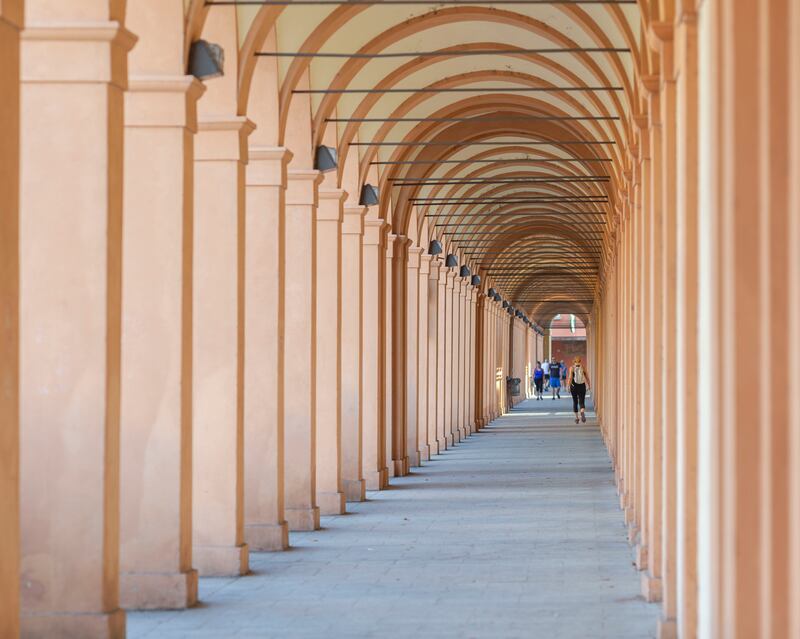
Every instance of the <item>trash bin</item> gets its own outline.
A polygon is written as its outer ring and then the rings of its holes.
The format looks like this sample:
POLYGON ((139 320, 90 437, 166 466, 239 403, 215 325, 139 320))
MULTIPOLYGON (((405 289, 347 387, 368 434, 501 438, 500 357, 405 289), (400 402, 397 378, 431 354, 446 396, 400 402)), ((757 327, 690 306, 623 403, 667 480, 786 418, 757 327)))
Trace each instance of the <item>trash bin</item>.
POLYGON ((507 377, 507 387, 508 391, 511 396, 517 396, 521 395, 520 388, 521 379, 517 378, 507 377))

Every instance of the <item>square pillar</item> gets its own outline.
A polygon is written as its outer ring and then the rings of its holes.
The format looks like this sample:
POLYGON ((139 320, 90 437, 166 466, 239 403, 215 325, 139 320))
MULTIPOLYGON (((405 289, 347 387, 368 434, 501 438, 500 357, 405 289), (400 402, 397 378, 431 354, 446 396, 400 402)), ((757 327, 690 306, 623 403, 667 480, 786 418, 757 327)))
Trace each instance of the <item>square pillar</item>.
POLYGON ((406 302, 406 381, 405 385, 406 399, 406 446, 409 466, 420 466, 420 460, 418 423, 419 343, 419 282, 420 260, 423 249, 418 247, 408 247, 407 252, 406 302))
POLYGON ((393 302, 394 278, 394 258, 397 236, 389 232, 391 226, 387 225, 387 233, 382 244, 384 261, 384 266, 380 296, 381 320, 381 344, 382 406, 381 413, 383 421, 382 426, 384 453, 387 467, 388 477, 396 476, 394 460, 394 425, 393 420, 395 412, 393 404, 394 390, 393 382, 395 374, 393 348, 394 332, 394 306, 393 302))
POLYGON ((243 450, 244 348, 244 268, 245 206, 245 167, 247 163, 247 138, 253 129, 252 123, 244 117, 230 116, 217 119, 201 119, 195 145, 195 179, 193 357, 193 452, 194 564, 202 576, 230 576, 244 574, 248 571, 248 550, 244 540, 243 450))
POLYGON ((362 241, 364 234, 364 218, 367 211, 366 207, 345 207, 343 213, 341 248, 341 373, 340 400, 342 439, 342 484, 347 502, 365 501, 366 484, 364 478, 362 454, 363 445, 362 428, 362 294, 363 283, 362 254, 362 241))
POLYGON ((340 189, 323 188, 319 192, 319 203, 316 221, 316 367, 315 395, 316 403, 316 454, 317 466, 316 481, 317 501, 322 515, 336 515, 345 513, 345 496, 342 485, 341 464, 341 382, 340 365, 341 343, 341 293, 342 285, 341 254, 343 206, 347 193, 340 189))
POLYGON ((366 219, 364 223, 362 285, 362 378, 361 405, 364 479, 368 490, 380 490, 388 486, 388 469, 386 465, 386 450, 383 408, 383 365, 382 342, 383 328, 381 324, 384 316, 381 299, 386 259, 383 254, 384 233, 387 226, 381 219, 366 219))
POLYGON ((194 135, 197 130, 196 103, 205 88, 191 76, 131 78, 125 98, 125 176, 123 242, 121 412, 121 558, 120 597, 123 608, 186 608, 197 602, 197 573, 192 567, 192 284, 192 237, 193 217, 194 135))
POLYGON ((323 177, 319 171, 289 168, 285 215, 283 231, 283 281, 281 306, 282 314, 283 350, 280 368, 282 373, 283 411, 285 455, 285 514, 290 530, 307 531, 319 529, 319 509, 316 502, 316 322, 315 314, 316 294, 316 211, 318 204, 318 187, 323 177))
POLYGON ((250 146, 246 180, 244 349, 244 536, 249 549, 256 551, 273 551, 286 549, 288 545, 288 527, 285 520, 284 481, 284 438, 280 407, 281 400, 279 371, 280 315, 281 230, 287 179, 287 166, 293 154, 283 147, 250 146))
MULTIPOLYGON (((391 347, 387 346, 387 353, 391 354, 390 364, 392 368, 392 382, 388 387, 391 391, 392 453, 394 476, 403 476, 408 474, 409 464, 408 447, 407 386, 410 364, 408 358, 407 335, 409 319, 407 310, 408 302, 407 288, 408 272, 408 250, 410 241, 404 236, 395 236, 391 262, 391 275, 392 283, 391 296, 387 298, 387 324, 391 329, 391 347)), ((414 440, 416 435, 416 426, 414 426, 414 440)))
POLYGON ((429 390, 428 372, 429 368, 428 354, 429 344, 428 330, 429 326, 429 294, 428 289, 432 256, 425 254, 424 249, 420 255, 420 264, 418 276, 418 330, 417 341, 418 345, 417 402, 417 437, 418 455, 420 463, 430 459, 431 452, 429 426, 428 414, 429 390))
POLYGON ((454 337, 457 315, 455 308, 455 301, 456 297, 454 292, 455 276, 453 269, 447 267, 444 271, 445 288, 444 321, 444 372, 443 387, 447 389, 446 397, 444 403, 444 431, 447 447, 451 447, 459 441, 455 424, 456 415, 454 415, 455 401, 457 390, 454 386, 455 377, 454 372, 456 364, 455 350, 457 346, 457 342, 454 337))
POLYGON ((0 511, 3 515, 0 525, 0 591, 3 595, 0 605, 0 636, 17 637, 19 632, 20 599, 19 594, 20 543, 19 498, 19 188, 20 87, 19 66, 20 31, 23 20, 22 1, 0 3, 0 53, 4 66, 0 81, 0 137, 3 141, 0 147, 0 202, 4 203, 0 209, 0 328, 0 422, 3 426, 0 430, 0 511))
MULTIPOLYGON (((122 225, 123 191, 124 92, 127 80, 126 57, 136 40, 106 7, 64 8, 58 23, 47 23, 47 12, 22 32, 21 52, 19 214, 19 339, 20 500, 22 636, 121 637, 125 635, 125 614, 119 605, 119 455, 122 225)), ((37 2, 29 2, 27 8, 34 16, 37 2)), ((14 53, 3 65, 13 64, 14 53)))
POLYGON ((430 271, 427 283, 428 311, 428 354, 428 443, 431 455, 437 455, 444 451, 443 421, 440 417, 442 402, 439 392, 440 387, 439 372, 442 368, 439 356, 439 344, 440 322, 443 315, 440 306, 440 277, 441 261, 432 257, 430 261, 430 271))

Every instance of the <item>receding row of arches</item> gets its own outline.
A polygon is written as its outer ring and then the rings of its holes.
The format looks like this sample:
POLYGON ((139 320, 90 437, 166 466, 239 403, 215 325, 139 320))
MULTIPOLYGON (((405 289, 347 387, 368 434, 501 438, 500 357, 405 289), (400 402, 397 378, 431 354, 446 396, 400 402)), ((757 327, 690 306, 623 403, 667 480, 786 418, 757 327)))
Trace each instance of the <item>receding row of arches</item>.
POLYGON ((249 551, 284 550, 289 530, 316 529, 320 512, 335 514, 489 423, 520 398, 509 394, 506 381, 521 378, 524 397, 535 361, 551 356, 549 321, 561 312, 585 327, 595 400, 646 598, 662 602, 661 636, 797 636, 800 631, 800 431, 786 389, 756 375, 760 404, 738 372, 754 364, 764 371, 797 352, 798 268, 798 96, 800 11, 791 0, 436 3, 226 2, 219 0, 6 0, 0 3, 0 130, 2 394, 2 536, 0 635, 123 636, 125 607, 184 607, 196 601, 197 575, 246 573, 249 551), (221 73, 193 74, 201 50, 221 73))

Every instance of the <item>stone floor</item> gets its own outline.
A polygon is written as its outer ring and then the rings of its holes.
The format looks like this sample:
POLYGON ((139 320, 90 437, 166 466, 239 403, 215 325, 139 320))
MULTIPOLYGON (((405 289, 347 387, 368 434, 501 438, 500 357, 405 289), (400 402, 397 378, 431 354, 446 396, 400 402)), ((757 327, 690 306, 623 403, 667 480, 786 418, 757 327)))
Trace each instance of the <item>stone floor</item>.
POLYGON ((394 479, 390 490, 369 494, 368 502, 348 505, 349 515, 324 518, 322 531, 291 534, 291 551, 250 555, 253 574, 237 579, 201 579, 201 605, 188 611, 130 613, 127 636, 154 638, 376 637, 507 638, 638 638, 655 636, 658 608, 643 601, 613 484, 611 465, 595 425, 574 425, 567 399, 530 401, 405 478, 394 479))

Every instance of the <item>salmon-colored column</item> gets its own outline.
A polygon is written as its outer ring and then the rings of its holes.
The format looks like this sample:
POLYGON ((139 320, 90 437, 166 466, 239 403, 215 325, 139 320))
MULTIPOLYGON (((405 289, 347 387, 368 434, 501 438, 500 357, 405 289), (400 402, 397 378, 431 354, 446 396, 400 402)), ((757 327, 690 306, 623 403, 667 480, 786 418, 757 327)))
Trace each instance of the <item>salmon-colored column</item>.
POLYGON ((0 511, 3 515, 0 525, 0 590, 3 594, 0 604, 0 637, 16 637, 19 632, 19 558, 20 554, 19 523, 19 209, 19 94, 19 32, 23 21, 22 1, 0 3, 0 58, 5 62, 0 81, 0 137, 3 141, 0 147, 0 200, 4 204, 0 208, 0 328, 0 422, 4 425, 0 430, 0 511))
POLYGON ((452 447, 459 440, 454 434, 454 421, 453 410, 455 389, 453 385, 454 349, 453 333, 454 329, 454 281, 455 275, 452 268, 444 268, 443 275, 445 290, 443 335, 444 351, 443 355, 444 367, 444 377, 442 381, 442 387, 448 390, 443 396, 444 406, 444 432, 447 448, 452 447))
POLYGON ((384 221, 367 217, 364 223, 362 285, 362 393, 361 397, 363 458, 363 469, 367 490, 379 490, 388 486, 388 470, 386 463, 383 405, 382 338, 383 330, 381 324, 383 317, 381 294, 384 279, 385 263, 383 244, 386 226, 384 221))
POLYGON ((648 273, 651 291, 649 320, 650 348, 651 355, 648 368, 650 394, 649 449, 649 463, 651 471, 649 476, 647 524, 647 570, 642 576, 643 594, 648 601, 660 601, 662 597, 662 456, 663 446, 662 429, 663 425, 659 390, 662 382, 663 334, 662 320, 663 306, 663 267, 661 233, 663 211, 662 200, 660 162, 662 155, 662 115, 660 111, 659 92, 655 79, 649 78, 647 84, 650 90, 649 133, 651 154, 649 188, 650 245, 649 254, 651 265, 648 273))
POLYGON ((255 551, 283 550, 288 547, 288 530, 284 512, 284 456, 283 423, 280 418, 279 373, 279 310, 281 245, 279 232, 284 205, 287 165, 293 155, 285 148, 253 145, 251 140, 246 180, 244 360, 244 536, 249 548, 255 551))
POLYGON ((420 264, 418 276, 418 338, 417 413, 417 437, 419 462, 430 460, 431 450, 431 434, 429 428, 429 404, 429 381, 428 377, 429 367, 429 282, 432 257, 426 253, 423 248, 420 252, 420 264))
POLYGON ((393 419, 395 414, 393 401, 394 393, 393 381, 395 373, 394 364, 393 343, 395 334, 394 323, 394 312, 396 307, 393 295, 394 285, 394 257, 397 246, 398 236, 390 232, 387 225, 387 233, 384 239, 382 247, 384 259, 384 265, 382 285, 380 293, 381 322, 381 344, 382 402, 381 414, 382 418, 381 431, 382 431, 384 454, 388 477, 396 476, 396 468, 394 462, 394 428, 393 419))
MULTIPOLYGON (((119 550, 119 457, 123 140, 123 104, 127 78, 126 57, 136 39, 122 27, 122 11, 100 2, 67 5, 39 0, 28 0, 21 46, 19 250, 20 304, 19 378, 22 636, 51 637, 124 637, 125 617, 118 600, 119 550)), ((4 66, 14 62, 14 50, 4 66)))
POLYGON ((343 213, 341 252, 342 273, 341 296, 341 378, 342 484, 347 501, 359 502, 365 499, 366 484, 364 479, 362 455, 363 444, 362 429, 362 287, 363 276, 362 265, 362 240, 364 233, 364 217, 367 211, 366 207, 346 207, 343 213))
POLYGON ((282 308, 283 355, 281 359, 285 456, 285 515, 290 530, 302 531, 319 529, 319 510, 316 500, 316 327, 315 309, 316 299, 316 212, 318 204, 318 187, 323 175, 315 170, 289 168, 284 225, 282 308))
POLYGON ((423 249, 416 247, 408 247, 407 252, 406 305, 406 395, 406 448, 409 466, 420 466, 419 433, 418 423, 419 381, 419 317, 420 311, 419 286, 420 260, 423 249))
POLYGON ((183 60, 182 38, 183 16, 180 5, 174 6, 171 25, 151 2, 129 8, 129 28, 140 29, 147 36, 131 54, 131 75, 125 103, 125 187, 124 196, 121 432, 121 552, 120 600, 124 608, 185 608, 197 601, 197 573, 192 567, 192 252, 194 155, 193 138, 197 128, 196 101, 205 89, 194 77, 181 75, 183 60), (147 23, 160 16, 164 24, 165 33, 152 33, 147 23), (148 58, 157 51, 171 64, 158 64, 148 58))
POLYGON ((336 515, 345 513, 345 497, 342 487, 341 462, 341 419, 340 406, 341 388, 340 365, 341 343, 341 229, 343 218, 343 204, 347 194, 344 190, 325 187, 319 190, 319 205, 317 209, 316 236, 316 379, 315 383, 316 409, 317 502, 322 515, 336 515))
POLYGON ((244 575, 248 569, 248 550, 244 540, 243 392, 244 300, 242 294, 244 284, 245 168, 247 161, 247 138, 254 126, 243 117, 232 116, 201 120, 195 146, 195 180, 193 354, 193 451, 194 563, 201 575, 244 575))
POLYGON ((456 441, 460 441, 466 438, 463 421, 464 417, 463 403, 464 393, 463 377, 464 363, 464 279, 455 274, 453 290, 453 307, 454 311, 453 318, 453 364, 452 381, 454 385, 452 397, 453 434, 456 441))
MULTIPOLYGON (((676 164, 679 168, 676 183, 676 212, 678 219, 676 245, 688 248, 678 253, 676 302, 677 308, 676 338, 678 345, 678 361, 685 363, 680 373, 695 377, 700 374, 698 367, 697 315, 698 307, 698 260, 697 177, 698 173, 697 82, 697 37, 696 14, 682 7, 676 21, 676 68, 677 96, 676 164)), ((697 404, 699 388, 695 385, 688 385, 683 393, 677 395, 676 417, 677 487, 676 559, 677 563, 677 636, 682 637, 695 637, 697 629, 697 404)))
POLYGON ((407 403, 407 390, 409 362, 406 342, 409 322, 407 281, 408 277, 408 249, 410 241, 406 236, 397 236, 394 241, 394 249, 391 263, 392 267, 391 308, 387 305, 387 313, 391 319, 387 324, 391 331, 391 348, 387 348, 387 353, 391 353, 391 360, 392 376, 392 383, 387 385, 387 389, 391 389, 392 453, 394 476, 403 476, 408 474, 409 462, 407 447, 408 442, 407 403))
POLYGON ((431 455, 437 455, 444 451, 443 420, 439 418, 442 405, 440 394, 440 372, 441 367, 440 352, 440 322, 443 315, 440 306, 441 301, 440 292, 440 282, 441 260, 431 257, 427 291, 428 299, 428 439, 431 455))

